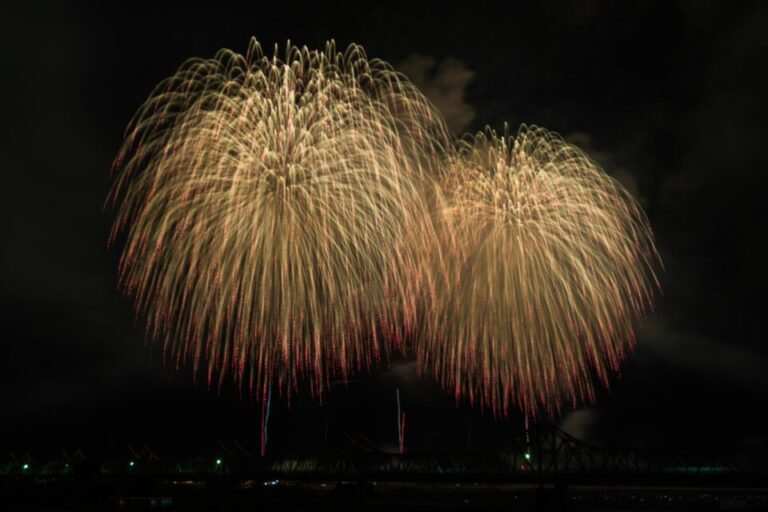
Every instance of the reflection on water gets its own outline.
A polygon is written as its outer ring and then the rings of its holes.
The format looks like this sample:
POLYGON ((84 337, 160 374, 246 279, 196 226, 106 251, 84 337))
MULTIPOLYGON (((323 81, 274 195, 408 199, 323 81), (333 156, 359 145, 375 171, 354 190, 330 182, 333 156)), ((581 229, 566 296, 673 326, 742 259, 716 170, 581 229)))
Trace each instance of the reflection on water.
POLYGON ((118 512, 151 511, 187 512, 218 511, 248 512, 264 510, 277 511, 373 511, 382 512, 448 510, 490 511, 543 510, 596 511, 652 510, 683 511, 753 510, 768 509, 768 488, 700 487, 545 485, 520 484, 404 482, 360 481, 331 481, 231 480, 223 481, 183 480, 113 480, 3 479, 0 483, 0 510, 49 510, 70 511, 109 510, 118 512))

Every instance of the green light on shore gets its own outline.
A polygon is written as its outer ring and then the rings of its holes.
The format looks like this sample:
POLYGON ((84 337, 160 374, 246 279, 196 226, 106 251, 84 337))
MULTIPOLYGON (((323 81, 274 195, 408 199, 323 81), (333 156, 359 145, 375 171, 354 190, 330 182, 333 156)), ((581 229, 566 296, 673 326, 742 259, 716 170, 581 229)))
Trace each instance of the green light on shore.
POLYGON ((525 453, 524 456, 527 461, 530 461, 531 459, 531 454, 529 453, 525 453))
POLYGON ((220 459, 216 459, 215 463, 217 464, 215 465, 220 465, 222 464, 222 460, 220 459))

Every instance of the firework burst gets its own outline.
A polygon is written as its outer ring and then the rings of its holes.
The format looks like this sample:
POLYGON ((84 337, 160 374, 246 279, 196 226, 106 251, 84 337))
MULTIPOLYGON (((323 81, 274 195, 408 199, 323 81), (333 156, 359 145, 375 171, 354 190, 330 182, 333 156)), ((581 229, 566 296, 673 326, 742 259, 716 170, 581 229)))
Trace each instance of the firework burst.
POLYGON ((212 60, 192 59, 183 64, 176 74, 159 84, 129 124, 124 145, 115 162, 116 180, 109 200, 118 208, 111 238, 125 238, 119 268, 120 286, 135 302, 137 312, 146 317, 148 337, 162 340, 164 351, 178 365, 190 359, 211 381, 229 374, 258 395, 264 395, 271 382, 288 394, 304 380, 318 396, 328 381, 371 366, 414 327, 416 300, 429 280, 424 267, 425 243, 434 238, 429 222, 428 191, 437 158, 449 144, 447 128, 437 112, 407 80, 382 61, 369 60, 358 45, 339 53, 331 41, 322 52, 288 46, 283 57, 265 55, 254 39, 245 56, 222 49, 212 60))
POLYGON ((425 312, 426 328, 417 349, 421 371, 434 374, 460 400, 465 399, 503 416, 515 405, 529 418, 542 412, 557 413, 562 405, 594 400, 593 372, 606 385, 611 371, 616 371, 634 342, 633 321, 651 306, 653 288, 657 285, 653 267, 658 259, 648 222, 632 196, 579 150, 542 128, 522 126, 516 136, 498 136, 491 129, 461 143, 457 154, 449 160, 443 181, 444 201, 440 209, 440 247, 433 268, 443 284, 425 312))

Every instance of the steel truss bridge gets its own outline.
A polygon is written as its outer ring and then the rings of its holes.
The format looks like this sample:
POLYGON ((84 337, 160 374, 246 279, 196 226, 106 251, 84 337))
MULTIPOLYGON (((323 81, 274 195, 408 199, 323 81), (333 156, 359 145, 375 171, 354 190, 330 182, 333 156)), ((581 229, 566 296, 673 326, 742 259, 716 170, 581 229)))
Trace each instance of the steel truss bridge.
POLYGON ((43 462, 35 461, 28 454, 17 456, 13 454, 5 461, 0 460, 0 476, 61 476, 85 474, 118 477, 136 475, 159 478, 209 479, 214 478, 265 480, 350 481, 478 482, 603 485, 645 484, 682 485, 748 485, 764 487, 768 485, 768 447, 685 451, 648 451, 608 448, 590 445, 560 430, 550 427, 535 427, 504 448, 457 453, 386 453, 362 436, 346 436, 343 448, 326 453, 273 457, 260 457, 236 442, 219 442, 203 453, 188 458, 171 460, 159 457, 147 446, 137 449, 129 446, 124 456, 108 461, 96 461, 79 451, 70 453, 63 451, 59 457, 43 462))

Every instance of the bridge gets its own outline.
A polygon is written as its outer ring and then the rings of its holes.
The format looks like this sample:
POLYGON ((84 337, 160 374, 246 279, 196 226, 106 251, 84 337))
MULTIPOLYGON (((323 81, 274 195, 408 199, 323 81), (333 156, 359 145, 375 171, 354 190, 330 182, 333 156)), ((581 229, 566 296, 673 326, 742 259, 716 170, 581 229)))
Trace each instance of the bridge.
POLYGON ((768 448, 741 448, 680 451, 619 449, 590 445, 554 427, 537 426, 533 428, 508 445, 497 449, 461 452, 387 453, 363 436, 344 434, 345 443, 332 452, 261 457, 238 442, 217 442, 186 457, 170 459, 159 456, 147 446, 137 448, 129 445, 123 454, 106 460, 89 456, 81 451, 63 452, 52 458, 38 462, 28 454, 12 454, 4 461, 0 458, 0 478, 32 476, 38 477, 122 477, 139 476, 176 479, 232 479, 249 480, 471 482, 586 485, 658 484, 671 485, 764 485, 768 480, 768 448))

